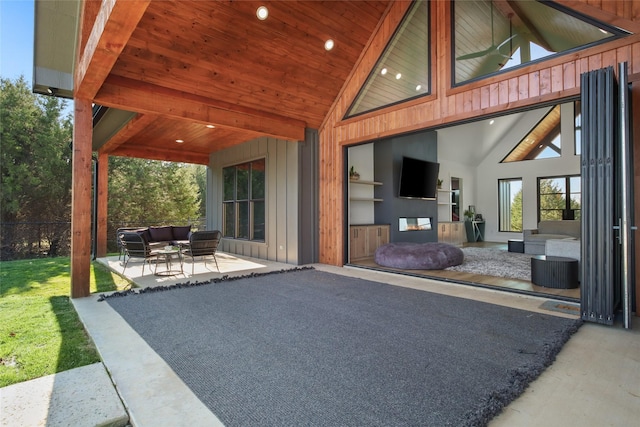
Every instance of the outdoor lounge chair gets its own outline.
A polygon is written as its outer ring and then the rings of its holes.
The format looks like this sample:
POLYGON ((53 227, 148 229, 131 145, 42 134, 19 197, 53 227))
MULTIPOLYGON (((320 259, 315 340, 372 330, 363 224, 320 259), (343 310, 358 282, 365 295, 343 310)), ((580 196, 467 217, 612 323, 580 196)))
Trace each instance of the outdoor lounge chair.
MULTIPOLYGON (((191 257, 192 269, 192 274, 194 274, 195 257, 200 257, 213 256, 218 272, 220 271, 215 255, 219 243, 222 236, 221 232, 218 229, 213 231, 200 231, 192 232, 189 239, 189 245, 184 248, 182 252, 184 256, 191 257)), ((206 257, 205 259, 205 268, 206 266, 206 257)))
POLYGON ((120 243, 124 251, 124 263, 123 274, 131 258, 138 258, 143 260, 142 275, 144 275, 144 267, 146 263, 150 263, 153 258, 157 259, 157 252, 152 250, 139 233, 135 232, 122 232, 119 236, 120 243))
POLYGON ((143 227, 121 227, 123 228, 118 228, 116 231, 116 241, 118 252, 118 256, 119 254, 118 260, 120 260, 124 254, 124 250, 120 237, 122 233, 127 232, 138 230, 142 228, 143 227))

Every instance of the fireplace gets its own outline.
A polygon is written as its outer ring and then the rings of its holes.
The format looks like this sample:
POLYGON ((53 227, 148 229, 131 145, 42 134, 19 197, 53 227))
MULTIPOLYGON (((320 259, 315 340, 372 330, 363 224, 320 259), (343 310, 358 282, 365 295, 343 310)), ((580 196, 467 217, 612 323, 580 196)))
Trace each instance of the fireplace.
POLYGON ((430 217, 399 217, 399 231, 403 232, 408 231, 417 231, 432 230, 432 222, 430 217))

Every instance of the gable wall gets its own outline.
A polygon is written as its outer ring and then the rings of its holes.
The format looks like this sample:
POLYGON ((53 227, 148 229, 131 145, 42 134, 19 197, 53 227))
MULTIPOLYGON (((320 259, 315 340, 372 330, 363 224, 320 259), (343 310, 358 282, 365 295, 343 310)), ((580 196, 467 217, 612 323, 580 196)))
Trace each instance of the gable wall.
POLYGON ((432 95, 343 121, 342 118, 411 3, 400 1, 393 3, 379 29, 374 35, 320 129, 320 205, 319 222, 320 263, 343 265, 345 231, 335 226, 344 222, 344 164, 342 146, 439 126, 558 100, 579 95, 580 73, 628 61, 631 76, 640 72, 640 2, 589 1, 560 1, 560 3, 608 23, 636 32, 632 36, 508 72, 456 88, 451 88, 450 81, 450 3, 445 1, 431 1, 432 95))

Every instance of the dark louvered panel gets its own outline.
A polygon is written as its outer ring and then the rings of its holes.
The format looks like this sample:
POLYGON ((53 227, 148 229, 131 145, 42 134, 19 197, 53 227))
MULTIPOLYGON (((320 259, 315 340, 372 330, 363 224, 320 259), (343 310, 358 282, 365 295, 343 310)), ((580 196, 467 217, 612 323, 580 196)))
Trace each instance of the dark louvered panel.
POLYGON ((582 255, 581 311, 583 320, 611 325, 614 319, 614 257, 615 243, 613 214, 614 210, 614 173, 615 101, 615 81, 612 67, 581 74, 582 152, 581 166, 582 184, 582 255))

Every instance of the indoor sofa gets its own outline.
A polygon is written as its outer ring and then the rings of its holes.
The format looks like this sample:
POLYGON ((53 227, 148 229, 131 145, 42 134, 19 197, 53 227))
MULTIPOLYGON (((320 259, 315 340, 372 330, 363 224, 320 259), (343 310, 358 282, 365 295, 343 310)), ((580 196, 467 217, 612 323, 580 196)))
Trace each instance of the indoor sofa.
POLYGON ((523 232, 524 249, 526 254, 542 255, 546 255, 546 244, 547 240, 556 239, 575 239, 579 241, 581 237, 581 225, 579 220, 551 220, 549 221, 541 221, 538 225, 538 229, 528 229, 523 232))

